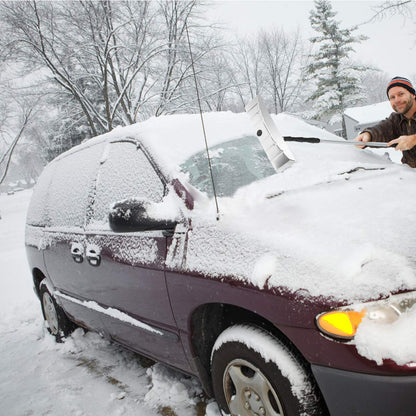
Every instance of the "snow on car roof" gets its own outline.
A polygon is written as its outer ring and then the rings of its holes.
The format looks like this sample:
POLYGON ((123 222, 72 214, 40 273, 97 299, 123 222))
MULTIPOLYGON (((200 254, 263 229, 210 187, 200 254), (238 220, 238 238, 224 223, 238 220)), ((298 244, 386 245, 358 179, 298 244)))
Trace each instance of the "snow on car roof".
MULTIPOLYGON (((57 160, 84 147, 89 147, 103 141, 130 138, 140 140, 160 164, 165 173, 174 173, 178 171, 178 166, 191 156, 205 148, 205 144, 200 114, 178 114, 155 117, 133 125, 116 128, 110 132, 88 140, 57 157, 57 160)), ((203 115, 208 144, 211 147, 226 141, 247 136, 255 136, 255 129, 247 113, 219 112, 211 112, 203 115)), ((337 164, 341 161, 354 161, 353 165, 364 163, 382 163, 382 158, 372 156, 371 151, 364 152, 352 146, 342 146, 323 144, 310 146, 306 144, 297 147, 295 143, 289 143, 291 149, 296 149, 296 159, 304 161, 309 159, 316 165, 315 159, 329 163, 337 164)), ((286 113, 271 115, 282 136, 305 137, 317 137, 322 139, 343 140, 339 137, 327 131, 311 125, 297 117, 286 113)))
MULTIPOLYGON (((171 174, 178 171, 178 166, 191 156, 205 148, 201 119, 199 114, 177 114, 150 118, 146 121, 129 126, 117 128, 111 132, 88 141, 86 145, 91 145, 96 141, 104 138, 115 139, 122 137, 128 137, 135 138, 143 142, 153 156, 157 159, 165 173, 170 172, 171 174)), ((255 129, 246 113, 220 112, 213 112, 203 114, 208 144, 211 147, 226 141, 247 136, 255 136, 255 129)), ((302 145, 295 155, 297 159, 320 158, 330 161, 354 160, 363 163, 380 163, 381 159, 373 157, 370 152, 363 152, 353 148, 337 149, 337 145, 321 145, 310 147, 302 145)), ((271 116, 283 136, 307 137, 318 137, 322 139, 344 140, 327 131, 311 125, 297 117, 286 113, 271 116)), ((293 148, 293 142, 289 146, 293 148)))
MULTIPOLYGON (((164 163, 170 166, 179 165, 192 155, 204 149, 205 145, 200 115, 196 114, 191 115, 187 114, 153 118, 141 124, 139 134, 141 139, 145 141, 147 146, 155 150, 164 159, 164 163)), ((203 115, 208 144, 211 147, 226 141, 247 136, 255 136, 255 128, 246 113, 218 112, 220 113, 207 113, 203 115)), ((330 133, 310 125, 296 117, 284 113, 274 116, 282 135, 303 136, 318 136, 322 138, 338 138, 330 133)))

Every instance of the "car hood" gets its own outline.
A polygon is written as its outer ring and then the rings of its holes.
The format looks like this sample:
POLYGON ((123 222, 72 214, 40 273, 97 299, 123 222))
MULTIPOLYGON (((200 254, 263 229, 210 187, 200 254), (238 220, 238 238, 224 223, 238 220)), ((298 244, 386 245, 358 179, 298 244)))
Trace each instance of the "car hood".
MULTIPOLYGON (((218 276, 228 276, 249 282, 261 288, 278 288, 313 296, 321 296, 350 301, 372 299, 402 290, 416 288, 415 262, 416 258, 416 226, 413 219, 416 196, 416 172, 406 166, 389 163, 371 154, 354 149, 358 157, 331 159, 328 154, 334 152, 333 145, 323 145, 331 148, 319 150, 320 157, 314 148, 315 159, 307 154, 285 171, 239 190, 233 198, 221 199, 219 203, 221 215, 220 221, 213 220, 212 207, 197 207, 194 213, 193 229, 189 241, 187 263, 188 269, 218 276)), ((303 146, 301 152, 309 152, 303 146)))

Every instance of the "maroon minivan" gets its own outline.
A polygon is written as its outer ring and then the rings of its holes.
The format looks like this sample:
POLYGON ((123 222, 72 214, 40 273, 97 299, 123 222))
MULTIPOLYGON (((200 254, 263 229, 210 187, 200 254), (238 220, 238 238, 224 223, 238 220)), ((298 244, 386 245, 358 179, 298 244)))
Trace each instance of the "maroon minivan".
MULTIPOLYGON (((387 354, 381 361, 372 357, 370 344, 364 354, 355 336, 369 323, 385 328, 406 316, 416 302, 414 269, 416 234, 413 219, 416 196, 416 173, 408 167, 398 165, 365 149, 298 143, 290 145, 298 160, 281 173, 274 172, 246 114, 210 113, 205 115, 213 180, 210 175, 198 115, 180 115, 159 117, 94 138, 57 157, 45 168, 35 188, 27 216, 26 237, 27 257, 48 330, 59 342, 77 326, 92 330, 130 349, 199 378, 207 394, 214 396, 225 415, 260 415, 409 416, 416 404, 416 369, 413 362, 399 364, 387 354), (390 220, 397 210, 407 221, 406 228, 398 226, 400 219, 390 220)), ((284 135, 325 134, 295 118, 281 113, 275 119, 284 135)))

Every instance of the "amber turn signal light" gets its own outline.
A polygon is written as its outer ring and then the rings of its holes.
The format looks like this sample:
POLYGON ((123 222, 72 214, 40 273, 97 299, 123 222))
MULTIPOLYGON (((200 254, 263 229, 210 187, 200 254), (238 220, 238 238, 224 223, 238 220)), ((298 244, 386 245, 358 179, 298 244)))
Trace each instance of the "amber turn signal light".
POLYGON ((317 324, 320 330, 325 334, 331 337, 340 339, 349 340, 353 339, 356 333, 358 327, 366 313, 365 309, 361 311, 356 311, 340 310, 329 312, 322 314, 317 317, 317 324))

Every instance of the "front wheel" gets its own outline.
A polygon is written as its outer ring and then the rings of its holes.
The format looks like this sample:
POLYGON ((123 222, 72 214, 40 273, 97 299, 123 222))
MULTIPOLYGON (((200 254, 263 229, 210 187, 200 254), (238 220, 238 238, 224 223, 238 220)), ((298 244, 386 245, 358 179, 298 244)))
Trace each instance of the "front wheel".
POLYGON ((46 324, 48 330, 55 338, 57 342, 61 342, 63 338, 64 338, 72 333, 76 327, 75 324, 70 321, 63 310, 56 302, 52 295, 49 291, 45 282, 46 281, 42 281, 40 285, 40 289, 39 293, 40 297, 42 311, 46 324))
POLYGON ((324 415, 323 411, 312 381, 304 368, 292 352, 279 340, 264 330, 254 326, 242 325, 236 325, 228 328, 220 335, 215 343, 212 354, 212 377, 215 396, 218 403, 224 413, 234 416, 247 416, 262 415, 277 416, 324 415))

